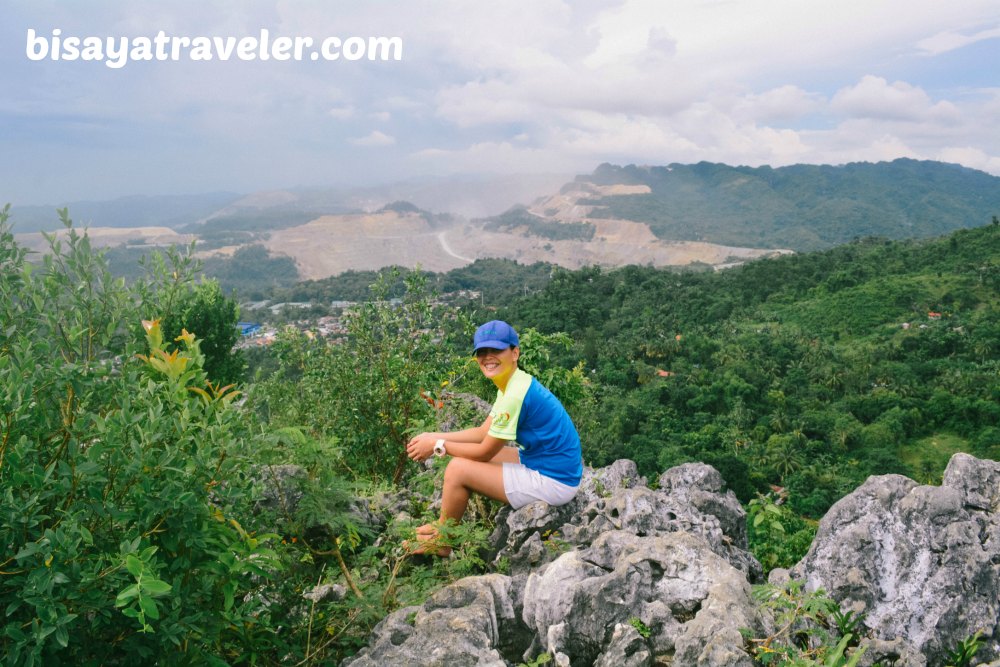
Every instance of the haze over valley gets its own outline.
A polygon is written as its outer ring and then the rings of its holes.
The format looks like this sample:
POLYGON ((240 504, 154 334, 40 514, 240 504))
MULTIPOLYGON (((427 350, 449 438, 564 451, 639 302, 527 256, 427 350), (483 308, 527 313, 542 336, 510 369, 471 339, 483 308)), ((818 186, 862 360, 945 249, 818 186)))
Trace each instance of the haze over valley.
MULTIPOLYGON (((261 246, 272 257, 291 258, 301 279, 320 279, 350 270, 371 270, 394 265, 444 272, 487 258, 510 259, 522 264, 544 262, 572 269, 590 265, 613 267, 628 265, 726 267, 764 256, 835 246, 863 236, 903 238, 932 236, 988 222, 1000 205, 1000 178, 956 165, 902 159, 887 163, 753 168, 706 163, 652 167, 602 165, 587 175, 455 181, 437 179, 364 189, 263 191, 246 195, 132 198, 107 202, 88 202, 70 207, 70 216, 86 225, 94 245, 122 249, 120 262, 133 261, 150 248, 195 243, 197 258, 224 261, 242 248, 261 246)), ((45 220, 39 207, 12 210, 15 233, 25 226, 52 229, 59 224, 54 211, 45 220)), ((40 253, 48 245, 40 232, 17 233, 23 245, 40 253)))

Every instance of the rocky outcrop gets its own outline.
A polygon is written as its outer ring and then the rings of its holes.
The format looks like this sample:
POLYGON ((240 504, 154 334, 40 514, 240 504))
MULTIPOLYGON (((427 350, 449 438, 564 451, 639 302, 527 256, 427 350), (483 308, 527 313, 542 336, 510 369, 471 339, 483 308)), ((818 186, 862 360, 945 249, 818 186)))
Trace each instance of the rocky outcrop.
MULTIPOLYGON (((538 639, 539 648, 555 657, 557 664, 591 664, 595 661, 609 663, 614 654, 628 653, 627 645, 632 644, 631 655, 671 656, 675 664, 702 665, 753 665, 745 651, 739 629, 758 626, 746 576, 713 552, 701 538, 683 531, 643 537, 619 530, 602 534, 591 547, 566 553, 541 572, 529 575, 524 594, 523 619, 538 639), (645 629, 649 641, 636 643, 635 638, 615 630, 629 624, 645 629)), ((636 657, 635 664, 651 664, 636 657)))
MULTIPOLYGON (((791 570, 791 577, 805 581, 808 589, 824 588, 843 608, 865 613, 865 624, 875 638, 888 645, 882 658, 911 666, 943 664, 947 652, 978 631, 985 642, 976 655, 977 660, 996 660, 1000 655, 1000 514, 1000 463, 979 460, 965 454, 955 454, 946 469, 941 486, 923 486, 897 474, 870 478, 860 487, 834 505, 820 523, 819 531, 806 557, 791 570)), ((879 660, 878 651, 872 650, 870 660, 879 660)))
POLYGON ((762 574, 761 566, 748 552, 745 512, 733 492, 725 490, 723 478, 714 468, 700 463, 685 464, 667 471, 659 478, 657 491, 649 489, 632 461, 620 460, 607 467, 586 472, 580 491, 571 503, 555 508, 542 503, 533 503, 516 511, 503 509, 497 519, 498 527, 491 540, 499 547, 495 562, 508 564, 513 573, 526 572, 554 559, 564 547, 583 547, 591 544, 604 533, 615 530, 641 537, 683 532, 700 536, 713 551, 756 582, 762 574))
POLYGON ((516 614, 511 599, 511 577, 493 574, 477 577, 468 577, 440 590, 421 606, 400 609, 386 617, 373 629, 371 645, 345 664, 357 667, 418 667, 462 667, 476 665, 487 667, 502 667, 508 664, 498 650, 517 623, 516 614))
POLYGON ((686 464, 661 475, 658 490, 650 490, 632 462, 623 460, 601 469, 587 471, 576 500, 558 508, 535 502, 515 511, 505 508, 497 518, 498 528, 491 540, 496 549, 494 562, 509 574, 467 578, 440 591, 420 608, 396 611, 374 630, 371 645, 346 665, 516 664, 547 652, 561 665, 652 665, 658 657, 690 665, 752 664, 744 650, 740 629, 758 627, 748 579, 760 577, 761 567, 747 550, 744 511, 717 471, 703 464, 686 464))
MULTIPOLYGON (((740 630, 765 637, 775 625, 752 601, 750 587, 760 576, 760 564, 747 552, 745 514, 717 471, 703 464, 685 464, 661 474, 656 489, 649 489, 631 461, 619 461, 604 469, 588 470, 576 500, 557 509, 540 503, 501 512, 493 539, 496 566, 505 573, 466 578, 439 591, 424 604, 392 613, 374 630, 369 646, 345 664, 357 667, 392 665, 515 665, 548 653, 555 665, 642 666, 659 665, 753 665, 740 630)), ((830 509, 807 556, 790 571, 772 572, 772 578, 793 577, 810 589, 824 588, 843 609, 864 613, 865 653, 859 664, 916 667, 945 664, 947 652, 978 631, 984 641, 973 664, 1000 665, 1000 464, 959 454, 951 460, 940 487, 922 486, 899 475, 873 477, 830 509)))

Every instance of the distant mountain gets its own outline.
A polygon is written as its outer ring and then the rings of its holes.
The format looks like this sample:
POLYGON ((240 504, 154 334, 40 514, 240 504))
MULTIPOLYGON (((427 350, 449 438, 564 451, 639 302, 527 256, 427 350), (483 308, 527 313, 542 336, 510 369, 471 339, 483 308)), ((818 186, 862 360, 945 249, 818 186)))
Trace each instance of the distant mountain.
MULTIPOLYGON (((766 255, 830 248, 866 236, 900 239, 938 236, 958 229, 985 225, 1000 212, 1000 178, 952 164, 901 159, 892 162, 750 168, 703 162, 695 165, 639 166, 602 164, 591 174, 568 179, 424 179, 398 185, 357 189, 274 190, 242 195, 226 193, 185 197, 132 197, 111 202, 70 204, 70 214, 77 223, 90 225, 95 243, 107 246, 128 245, 129 257, 171 242, 172 235, 197 239, 200 258, 228 258, 239 249, 259 245, 275 256, 293 259, 303 279, 319 279, 351 270, 371 270, 397 265, 444 272, 485 258, 510 259, 525 264, 541 262, 565 267, 643 265, 724 268, 766 255), (477 209, 492 217, 466 218, 462 213, 477 209), (528 193, 551 192, 536 199, 518 199, 528 193), (460 212, 447 205, 465 203, 460 212), (396 196, 407 191, 417 197, 396 196)), ((55 211, 38 206, 13 210, 14 232, 58 228, 55 211)), ((22 233, 22 243, 44 250, 44 240, 22 233)))
POLYGON ((424 177, 388 184, 358 187, 301 188, 256 192, 241 198, 215 213, 212 217, 244 216, 255 212, 271 214, 274 219, 291 212, 312 212, 317 215, 335 215, 376 211, 394 202, 405 201, 429 212, 466 217, 478 217, 498 214, 520 202, 530 201, 556 189, 572 177, 565 174, 541 174, 537 175, 467 175, 443 177, 424 177))
POLYGON ((865 236, 880 236, 892 239, 928 237, 988 223, 993 215, 1000 214, 1000 178, 954 164, 898 158, 893 162, 853 163, 841 166, 799 165, 784 167, 736 167, 705 162, 692 165, 645 166, 601 164, 592 175, 579 176, 557 195, 537 203, 531 209, 541 216, 575 222, 614 219, 646 223, 654 235, 663 240, 706 241, 726 245, 803 250, 827 248, 865 236))
POLYGON ((468 175, 441 177, 427 177, 380 186, 354 189, 345 193, 344 203, 351 207, 370 211, 381 207, 390 202, 402 200, 412 203, 422 209, 436 213, 447 213, 466 218, 473 218, 499 214, 515 204, 530 201, 557 188, 572 176, 565 174, 468 175))
POLYGON ((57 208, 68 208, 70 216, 78 226, 111 227, 117 228, 138 227, 178 227, 205 217, 239 199, 243 196, 228 191, 195 195, 131 196, 109 201, 81 201, 56 204, 49 206, 11 206, 11 222, 16 233, 59 230, 62 226, 56 212, 57 208))

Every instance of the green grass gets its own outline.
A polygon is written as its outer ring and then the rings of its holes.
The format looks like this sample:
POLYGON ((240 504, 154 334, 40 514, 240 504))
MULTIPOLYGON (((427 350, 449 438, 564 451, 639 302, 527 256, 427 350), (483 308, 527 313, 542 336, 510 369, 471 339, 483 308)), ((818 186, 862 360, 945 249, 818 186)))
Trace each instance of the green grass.
POLYGON ((900 447, 899 458, 909 468, 911 478, 919 482, 939 484, 944 471, 952 455, 956 453, 969 451, 967 440, 953 434, 943 433, 938 433, 911 442, 900 447))

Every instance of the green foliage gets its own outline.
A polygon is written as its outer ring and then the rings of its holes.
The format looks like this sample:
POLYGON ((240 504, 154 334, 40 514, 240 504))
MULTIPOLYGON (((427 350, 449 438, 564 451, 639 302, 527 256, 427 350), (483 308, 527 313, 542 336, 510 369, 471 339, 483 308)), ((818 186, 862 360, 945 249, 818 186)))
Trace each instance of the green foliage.
MULTIPOLYGON (((485 258, 442 274, 424 273, 429 285, 442 294, 464 290, 480 292, 480 298, 472 305, 495 306, 506 304, 514 296, 537 292, 549 282, 554 266, 542 262, 523 266, 512 260, 485 258)), ((381 274, 386 275, 395 270, 399 272, 387 292, 389 298, 401 298, 407 289, 401 277, 408 272, 400 267, 388 267, 380 271, 361 271, 351 270, 322 279, 302 281, 287 287, 254 286, 254 290, 261 298, 279 302, 310 302, 316 304, 327 304, 333 301, 366 301, 370 296, 370 287, 381 274)))
POLYGON ((648 639, 651 635, 651 630, 639 617, 633 617, 628 619, 628 623, 638 632, 641 637, 648 639))
POLYGON ((513 260, 493 258, 476 259, 472 264, 452 270, 440 275, 438 289, 443 292, 453 292, 461 290, 477 291, 481 293, 481 304, 488 306, 499 306, 508 303, 512 296, 537 292, 550 282, 554 266, 550 264, 539 262, 528 265, 522 265, 513 260))
MULTIPOLYGON (((407 290, 402 278, 407 271, 401 267, 386 267, 380 271, 368 270, 363 271, 349 270, 338 275, 316 280, 306 280, 287 287, 271 289, 262 288, 263 296, 277 302, 300 302, 327 303, 331 301, 349 301, 360 302, 368 300, 371 296, 371 286, 380 279, 386 280, 389 275, 394 276, 385 293, 388 298, 401 298, 407 290)), ((433 274, 427 272, 423 274, 429 281, 433 274)))
MULTIPOLYGON (((194 247, 190 246, 184 251, 174 246, 141 258, 140 266, 145 272, 132 283, 140 299, 139 311, 145 319, 159 319, 168 348, 185 330, 197 335, 201 352, 204 356, 204 369, 212 380, 219 385, 235 383, 244 379, 245 363, 241 352, 233 349, 240 335, 236 327, 239 317, 239 310, 235 301, 224 296, 218 283, 212 280, 195 281, 195 276, 202 266, 193 256, 194 247)), ((137 340, 142 334, 139 327, 132 324, 137 340)))
POLYGON ((796 165, 774 169, 770 167, 737 167, 708 163, 651 167, 601 165, 588 180, 598 184, 642 184, 650 187, 650 194, 608 196, 593 202, 597 207, 590 215, 646 222, 660 239, 706 241, 730 245, 815 250, 849 242, 856 237, 879 236, 890 238, 929 237, 985 223, 1000 206, 995 176, 948 164, 901 159, 887 163, 855 163, 841 166, 796 165))
POLYGON ((770 495, 757 497, 748 504, 748 539, 751 551, 763 566, 766 572, 777 567, 790 568, 804 557, 816 533, 817 526, 796 515, 785 504, 777 505, 770 495))
POLYGON ((541 667, 542 665, 546 665, 552 662, 553 658, 551 654, 547 652, 543 652, 532 660, 526 663, 520 663, 517 667, 541 667))
POLYGON ((650 268, 557 270, 543 292, 520 299, 498 316, 543 333, 566 332, 575 342, 574 349, 554 359, 562 366, 565 358, 585 359, 600 420, 578 419, 586 461, 603 466, 618 458, 631 458, 646 477, 656 476, 666 467, 689 461, 704 461, 716 466, 744 503, 773 485, 786 489, 789 507, 795 514, 818 519, 836 500, 874 474, 899 473, 934 482, 951 453, 961 450, 987 457, 996 451, 998 378, 991 354, 1000 347, 996 277, 1000 275, 1000 235, 992 224, 929 242, 891 242, 868 239, 823 252, 759 261, 714 274, 678 274, 650 268), (928 312, 943 312, 941 320, 929 319, 928 312))
POLYGON ((123 590, 116 597, 115 606, 121 608, 124 615, 137 620, 141 628, 139 632, 148 633, 153 632, 153 628, 148 624, 147 620, 160 620, 160 609, 154 598, 168 594, 172 588, 170 584, 157 578, 151 560, 157 550, 157 546, 149 546, 137 555, 130 553, 125 556, 125 566, 129 573, 135 578, 136 582, 123 590))
POLYGON ((950 667, 968 667, 972 664, 972 660, 983 644, 981 637, 982 631, 977 631, 974 635, 963 640, 958 643, 957 647, 949 651, 946 656, 946 664, 950 667))
POLYGON ((224 239, 227 234, 235 234, 241 232, 253 232, 262 233, 301 225, 317 217, 322 214, 306 211, 299 211, 275 207, 260 211, 244 211, 223 216, 212 217, 204 222, 186 226, 183 231, 197 234, 205 239, 218 240, 224 239))
POLYGON ((548 530, 542 533, 542 543, 550 553, 556 555, 564 553, 573 549, 573 545, 560 537, 558 531, 548 530))
MULTIPOLYGON (((839 612, 836 602, 827 596, 823 590, 808 592, 803 589, 801 582, 791 580, 783 586, 763 585, 754 587, 753 593, 761 611, 772 617, 774 629, 767 637, 751 637, 749 631, 745 631, 749 652, 758 665, 792 666, 854 667, 866 651, 867 647, 849 648, 858 644, 856 635, 850 633, 841 635, 832 632, 830 617, 839 612)), ((853 627, 860 625, 860 621, 854 621, 853 627)))
MULTIPOLYGON (((441 530, 455 557, 418 564, 402 541, 413 538, 413 523, 391 523, 378 542, 355 512, 359 490, 342 479, 347 448, 337 439, 291 425, 260 435, 252 414, 235 407, 239 391, 208 381, 201 341, 184 329, 172 340, 159 319, 142 321, 142 347, 129 329, 156 303, 166 312, 179 312, 193 284, 190 257, 172 251, 154 261, 152 270, 129 287, 109 274, 100 254, 91 251, 87 238, 71 230, 39 267, 30 266, 5 225, 6 213, 0 214, 0 513, 0 544, 8 545, 0 561, 0 654, 6 664, 114 664, 141 662, 172 664, 308 663, 337 662, 356 651, 386 612, 422 601, 439 586, 485 568, 481 555, 489 526, 474 520, 441 530), (305 604, 302 593, 323 582, 344 582, 349 592, 343 599, 305 604), (276 471, 293 472, 281 481, 276 471)), ((415 328, 398 329, 386 355, 403 354, 415 328)), ((377 313, 390 320, 410 312, 406 325, 417 325, 423 305, 377 313)), ((373 316, 357 333, 371 336, 386 319, 373 316)), ((431 521, 426 508, 414 507, 414 515, 431 521)), ((441 470, 426 471, 432 488, 441 470)), ((341 392, 327 398, 350 405, 341 392)))
POLYGON ((229 384, 242 381, 245 373, 245 364, 239 351, 233 349, 240 336, 237 326, 239 310, 235 301, 224 296, 218 282, 210 280, 201 283, 181 295, 174 314, 163 320, 164 335, 167 340, 173 340, 185 329, 199 336, 201 351, 205 356, 204 369, 209 378, 219 384, 229 384))
POLYGON ((553 358, 561 352, 572 351, 573 341, 570 336, 562 332, 543 334, 533 328, 527 328, 519 334, 521 354, 517 363, 520 368, 535 377, 561 401, 566 409, 571 411, 579 405, 583 405, 592 399, 591 384, 584 371, 585 363, 580 361, 570 369, 558 365, 553 358))
POLYGON ((138 321, 145 286, 129 288, 111 276, 100 254, 92 251, 87 236, 76 233, 64 211, 60 212, 68 234, 61 240, 50 239, 51 251, 37 269, 26 263, 0 215, 0 498, 0 544, 6 545, 0 568, 0 605, 5 609, 0 650, 10 664, 112 664, 122 659, 204 663, 236 660, 246 650, 264 650, 270 640, 259 630, 262 601, 254 593, 280 565, 267 536, 249 533, 237 518, 251 517, 252 495, 244 425, 230 405, 233 394, 207 384, 197 339, 183 335, 180 347, 168 353, 158 322, 146 323, 146 353, 137 358, 127 326, 138 321))
POLYGON ((864 614, 853 610, 843 612, 839 609, 835 609, 830 615, 830 619, 836 627, 838 632, 841 636, 850 635, 857 636, 860 628, 864 622, 864 614))
MULTIPOLYGON (((273 292, 278 291, 295 283, 299 277, 298 269, 292 257, 273 257, 263 245, 248 243, 255 239, 244 232, 228 233, 223 241, 198 244, 198 251, 238 242, 244 244, 230 256, 210 256, 202 262, 204 277, 217 280, 223 292, 229 294, 236 292, 243 298, 258 300, 273 292)), ((162 248, 123 246, 108 249, 105 253, 112 275, 131 281, 140 278, 144 270, 157 254, 178 253, 178 246, 169 246, 162 248)))
POLYGON ((557 220, 548 220, 532 214, 522 207, 514 207, 504 213, 484 221, 483 229, 487 231, 521 231, 526 235, 537 236, 553 240, 579 240, 588 241, 592 239, 596 231, 596 227, 592 223, 584 222, 565 222, 557 220))
POLYGON ((468 327, 456 319, 456 312, 431 304, 424 277, 415 271, 404 278, 407 291, 400 304, 389 302, 387 291, 397 278, 395 271, 383 275, 372 287, 372 300, 359 306, 347 317, 347 339, 339 344, 330 344, 293 333, 285 334, 275 347, 281 361, 281 369, 256 387, 252 394, 253 403, 272 427, 305 426, 317 438, 334 438, 345 453, 342 460, 352 476, 400 482, 406 469, 405 442, 426 423, 435 420, 437 401, 426 397, 437 396, 443 386, 469 369, 469 357, 456 355, 444 342, 456 329, 466 336, 468 327))
POLYGON ((259 298, 265 289, 286 287, 297 281, 299 277, 298 269, 291 257, 272 257, 267 249, 261 245, 242 246, 234 252, 231 257, 209 257, 204 262, 204 275, 217 279, 224 293, 238 292, 242 297, 254 299, 259 298))

